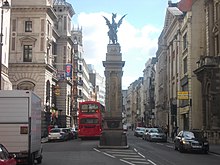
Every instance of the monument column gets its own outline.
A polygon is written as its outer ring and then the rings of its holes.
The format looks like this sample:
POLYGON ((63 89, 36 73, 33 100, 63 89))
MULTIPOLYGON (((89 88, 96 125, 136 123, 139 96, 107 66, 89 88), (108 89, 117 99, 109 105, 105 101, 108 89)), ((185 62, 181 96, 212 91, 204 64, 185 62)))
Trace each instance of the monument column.
MULTIPOLYGON (((122 93, 122 77, 123 73, 122 69, 125 63, 126 62, 122 61, 122 56, 120 44, 117 41, 117 37, 116 33, 114 35, 113 32, 118 32, 116 28, 114 31, 111 31, 113 27, 119 27, 115 22, 114 19, 116 16, 116 14, 113 14, 112 19, 114 24, 118 26, 114 26, 110 24, 109 25, 109 29, 110 29, 108 33, 110 41, 111 41, 107 46, 106 61, 103 61, 103 65, 105 68, 106 88, 105 107, 106 111, 104 119, 104 128, 102 134, 100 138, 99 148, 128 148, 126 132, 124 132, 122 122, 122 110, 123 106, 122 93)), ((110 22, 106 20, 108 23, 110 22)), ((121 19, 122 22, 122 19, 124 16, 121 19)))

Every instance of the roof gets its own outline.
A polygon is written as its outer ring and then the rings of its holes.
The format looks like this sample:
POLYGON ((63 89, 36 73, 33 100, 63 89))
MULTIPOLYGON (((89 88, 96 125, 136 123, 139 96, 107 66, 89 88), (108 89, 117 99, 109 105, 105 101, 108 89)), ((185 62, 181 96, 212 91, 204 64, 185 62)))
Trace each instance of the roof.
POLYGON ((169 10, 171 14, 176 16, 181 15, 184 13, 182 12, 176 7, 168 7, 168 12, 169 10))
POLYGON ((64 6, 68 8, 71 16, 72 16, 76 13, 75 12, 71 4, 67 2, 65 1, 67 0, 54 0, 54 1, 53 5, 56 6, 64 6))

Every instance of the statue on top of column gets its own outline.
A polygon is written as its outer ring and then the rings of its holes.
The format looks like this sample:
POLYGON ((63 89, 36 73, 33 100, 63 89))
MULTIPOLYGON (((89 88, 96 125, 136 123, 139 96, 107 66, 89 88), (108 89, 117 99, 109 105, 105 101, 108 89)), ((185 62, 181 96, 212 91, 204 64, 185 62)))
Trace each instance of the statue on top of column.
POLYGON ((124 15, 118 22, 117 24, 115 20, 117 16, 117 15, 116 13, 112 13, 112 23, 110 23, 110 22, 107 18, 103 16, 106 21, 107 26, 108 24, 109 29, 108 34, 110 43, 111 42, 113 43, 111 44, 116 44, 118 43, 117 39, 117 35, 118 29, 122 23, 123 18, 127 15, 124 15))

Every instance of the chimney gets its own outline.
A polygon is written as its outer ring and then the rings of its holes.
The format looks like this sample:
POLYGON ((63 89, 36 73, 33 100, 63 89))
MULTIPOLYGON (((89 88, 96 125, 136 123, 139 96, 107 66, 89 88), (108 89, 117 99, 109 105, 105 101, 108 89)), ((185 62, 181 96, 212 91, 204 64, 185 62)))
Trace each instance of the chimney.
POLYGON ((171 7, 172 5, 172 0, 168 0, 168 6, 171 7))

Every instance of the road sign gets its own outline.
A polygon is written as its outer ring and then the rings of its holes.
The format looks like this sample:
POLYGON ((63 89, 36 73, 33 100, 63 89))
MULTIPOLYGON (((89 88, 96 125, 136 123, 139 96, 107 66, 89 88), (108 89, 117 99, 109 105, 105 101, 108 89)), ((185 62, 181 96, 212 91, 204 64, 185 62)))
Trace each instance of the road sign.
POLYGON ((178 91, 178 99, 181 100, 188 100, 189 98, 189 92, 187 91, 178 91))

